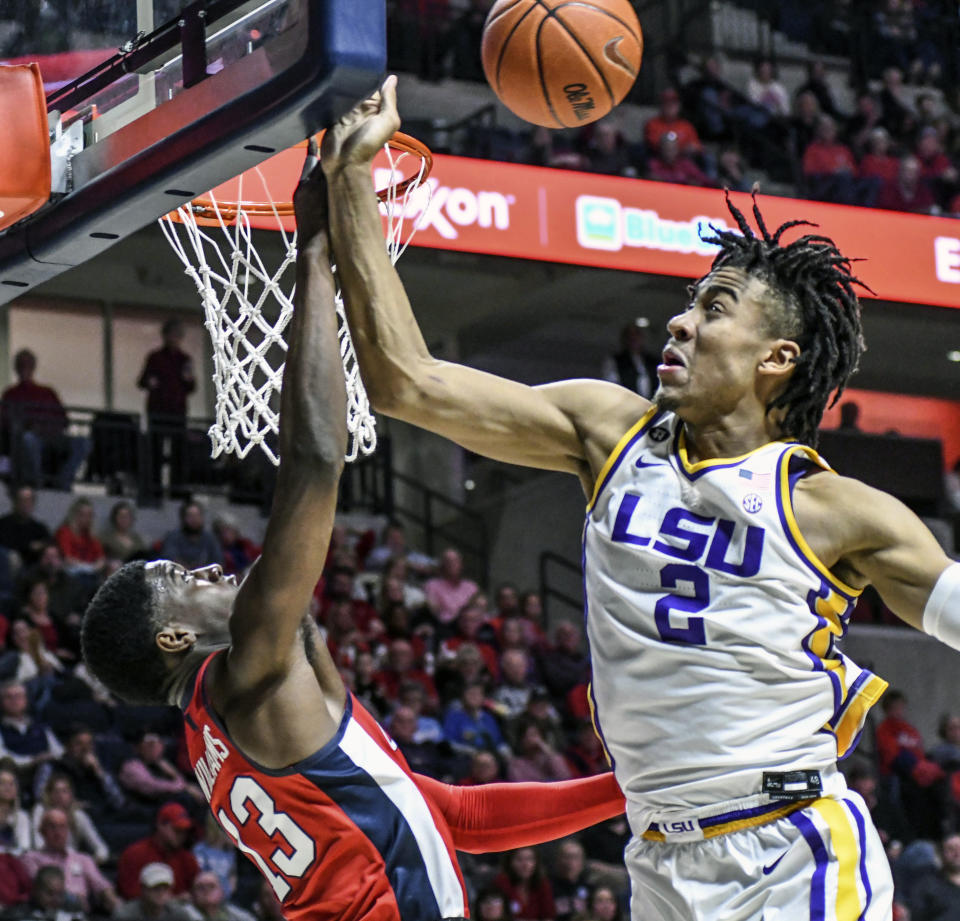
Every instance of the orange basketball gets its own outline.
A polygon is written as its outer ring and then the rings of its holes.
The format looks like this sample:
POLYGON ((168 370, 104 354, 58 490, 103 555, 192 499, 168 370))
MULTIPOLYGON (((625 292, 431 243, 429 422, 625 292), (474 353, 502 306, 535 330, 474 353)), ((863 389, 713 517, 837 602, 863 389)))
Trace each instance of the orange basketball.
POLYGON ((482 60, 487 79, 503 103, 518 116, 530 122, 552 128, 575 127, 595 121, 605 115, 624 98, 638 75, 644 46, 639 22, 629 0, 497 0, 486 17, 482 41, 482 60))

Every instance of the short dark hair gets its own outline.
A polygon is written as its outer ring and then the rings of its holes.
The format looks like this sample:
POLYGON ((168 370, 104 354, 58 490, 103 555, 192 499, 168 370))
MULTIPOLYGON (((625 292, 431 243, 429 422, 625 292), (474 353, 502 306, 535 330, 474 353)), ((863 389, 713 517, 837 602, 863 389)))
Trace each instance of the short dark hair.
POLYGON ((786 245, 779 243, 785 231, 797 226, 817 226, 805 220, 789 220, 772 233, 768 231, 754 195, 753 213, 761 236, 756 236, 742 213, 732 202, 727 192, 727 206, 741 233, 712 227, 713 236, 703 236, 704 241, 721 247, 710 272, 726 267, 738 268, 766 283, 779 307, 770 317, 771 333, 792 337, 802 349, 784 391, 767 405, 767 410, 786 409, 781 426, 783 434, 815 447, 817 431, 831 393, 835 391, 830 407, 838 401, 865 348, 862 332, 859 301, 853 285, 871 290, 850 272, 851 260, 840 253, 831 238, 809 233, 786 245))
POLYGON ((89 669, 113 694, 131 704, 161 704, 166 703, 163 692, 170 675, 155 641, 158 625, 154 593, 147 579, 145 562, 137 561, 125 564, 101 586, 87 608, 82 625, 81 640, 83 657, 89 669))

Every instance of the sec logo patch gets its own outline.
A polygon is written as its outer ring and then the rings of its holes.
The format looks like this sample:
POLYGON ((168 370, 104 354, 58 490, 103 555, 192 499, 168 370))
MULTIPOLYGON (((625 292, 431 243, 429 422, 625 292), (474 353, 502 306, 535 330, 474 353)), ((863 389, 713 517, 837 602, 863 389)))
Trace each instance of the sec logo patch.
POLYGON ((755 493, 750 493, 743 497, 742 504, 743 508, 750 514, 754 514, 760 511, 763 506, 763 501, 761 497, 755 493))

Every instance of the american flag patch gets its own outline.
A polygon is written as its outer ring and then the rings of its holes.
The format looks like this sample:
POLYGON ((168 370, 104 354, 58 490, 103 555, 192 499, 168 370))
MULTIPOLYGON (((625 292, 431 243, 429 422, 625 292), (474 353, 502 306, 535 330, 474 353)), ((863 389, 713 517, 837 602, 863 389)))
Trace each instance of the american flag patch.
POLYGON ((771 473, 766 473, 760 474, 741 468, 739 471, 740 478, 750 481, 752 487, 758 489, 764 489, 769 488, 771 481, 771 473))

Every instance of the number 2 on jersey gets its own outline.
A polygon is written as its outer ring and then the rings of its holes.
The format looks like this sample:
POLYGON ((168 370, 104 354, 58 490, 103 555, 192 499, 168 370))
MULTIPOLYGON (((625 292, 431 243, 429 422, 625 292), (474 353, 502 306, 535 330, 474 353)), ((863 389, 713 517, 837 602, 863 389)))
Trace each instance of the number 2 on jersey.
POLYGON ((255 862, 282 902, 292 888, 284 877, 302 878, 316 859, 316 846, 314 841, 287 813, 276 811, 274 800, 254 778, 247 776, 237 776, 232 785, 229 794, 230 807, 236 822, 229 816, 224 808, 219 809, 217 816, 219 822, 238 848, 255 862), (252 819, 248 804, 252 804, 260 813, 255 823, 269 839, 278 834, 286 847, 277 846, 267 857, 242 840, 241 831, 252 819))
POLYGON ((686 626, 676 626, 671 623, 670 615, 672 610, 688 615, 692 615, 703 610, 709 603, 709 579, 706 572, 694 565, 670 563, 664 566, 660 571, 662 588, 678 588, 678 583, 688 583, 693 589, 693 595, 672 593, 661 597, 657 602, 655 608, 655 622, 661 639, 665 642, 699 645, 707 645, 703 617, 687 616, 686 626))

